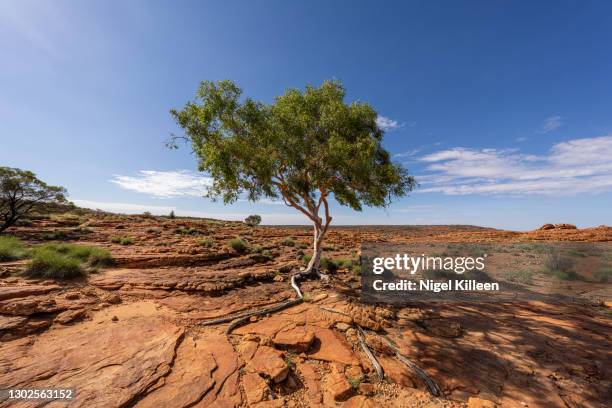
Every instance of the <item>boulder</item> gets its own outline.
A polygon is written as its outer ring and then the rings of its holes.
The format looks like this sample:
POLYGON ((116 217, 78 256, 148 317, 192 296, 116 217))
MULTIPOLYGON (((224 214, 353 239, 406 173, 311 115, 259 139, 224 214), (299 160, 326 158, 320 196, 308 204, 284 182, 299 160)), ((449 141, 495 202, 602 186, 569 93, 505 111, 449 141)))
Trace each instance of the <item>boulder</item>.
POLYGON ((302 326, 300 326, 277 333, 273 341, 276 347, 285 350, 289 350, 298 353, 307 351, 312 344, 315 338, 314 332, 302 326))
POLYGON ((267 346, 259 346, 248 365, 249 371, 258 373, 270 378, 276 383, 281 382, 286 379, 289 369, 288 365, 283 358, 283 354, 274 348, 267 346))

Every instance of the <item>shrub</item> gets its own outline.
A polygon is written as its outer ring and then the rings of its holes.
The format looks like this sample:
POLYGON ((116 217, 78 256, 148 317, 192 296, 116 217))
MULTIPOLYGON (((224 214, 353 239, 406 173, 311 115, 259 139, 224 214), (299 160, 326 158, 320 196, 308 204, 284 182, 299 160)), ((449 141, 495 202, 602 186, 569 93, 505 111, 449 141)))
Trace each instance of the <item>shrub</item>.
POLYGON ((266 249, 265 249, 261 252, 261 256, 262 255, 270 259, 273 259, 274 257, 274 256, 270 250, 266 249))
POLYGON ((175 214, 173 210, 172 209, 169 215, 170 220, 171 219, 175 219, 175 214))
POLYGON ((35 277, 62 279, 74 278, 85 274, 84 266, 91 267, 104 267, 112 264, 113 260, 109 252, 103 249, 83 246, 64 244, 47 244, 35 248, 32 252, 32 259, 25 272, 26 276, 35 277))
POLYGON ((532 282, 533 274, 534 276, 534 271, 529 269, 525 269, 523 270, 516 270, 508 272, 505 276, 511 282, 527 284, 532 282))
POLYGON ((607 283, 611 281, 612 279, 612 267, 605 267, 597 270, 593 273, 593 278, 597 281, 601 283, 607 283))
POLYGON ((320 267, 325 270, 331 273, 335 273, 338 269, 338 265, 330 258, 328 258, 322 257, 320 263, 320 267))
POLYGON ((207 239, 206 239, 198 241, 198 245, 203 247, 210 248, 214 246, 214 240, 213 240, 209 238, 207 239))
POLYGON ((133 238, 129 237, 113 236, 110 240, 112 243, 124 245, 129 245, 133 244, 133 238))
POLYGON ((545 260, 544 264, 548 271, 553 272, 563 272, 565 273, 570 272, 574 265, 574 261, 570 258, 562 254, 558 251, 553 249, 548 255, 545 260))
POLYGON ((15 237, 0 237, 0 262, 12 261, 26 257, 27 252, 23 244, 19 239, 15 237))
POLYGON ((261 222, 261 216, 257 215, 249 215, 249 216, 245 218, 244 223, 249 226, 252 227, 259 225, 261 222))
POLYGON ((295 242, 292 237, 287 237, 281 241, 281 244, 285 246, 292 247, 296 245, 295 242))
POLYGON ((248 250, 248 246, 247 244, 243 239, 239 238, 235 238, 230 241, 229 244, 230 247, 237 252, 240 253, 246 252, 247 248, 248 250))
POLYGON ((70 238, 69 234, 67 232, 60 230, 58 230, 51 233, 46 233, 42 235, 42 239, 45 240, 66 240, 70 238))

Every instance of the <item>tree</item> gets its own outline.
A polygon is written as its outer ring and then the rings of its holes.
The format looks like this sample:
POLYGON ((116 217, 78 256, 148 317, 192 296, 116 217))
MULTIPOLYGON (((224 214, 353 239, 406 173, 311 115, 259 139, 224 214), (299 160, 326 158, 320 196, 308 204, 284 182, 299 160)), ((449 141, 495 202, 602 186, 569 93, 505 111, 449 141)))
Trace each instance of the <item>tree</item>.
POLYGON ((38 179, 34 173, 15 168, 5 167, 0 167, 0 233, 16 223, 20 219, 26 216, 35 208, 48 204, 57 204, 66 203, 65 195, 66 191, 63 187, 55 186, 50 186, 38 179))
POLYGON ((261 216, 257 215, 248 215, 250 216, 246 217, 244 221, 247 225, 252 227, 255 226, 259 225, 261 222, 262 221, 261 216))
POLYGON ((331 196, 340 204, 361 212, 363 206, 386 207, 393 198, 405 195, 415 187, 415 181, 401 165, 392 162, 389 153, 382 147, 383 131, 377 124, 377 113, 369 104, 361 102, 344 103, 345 91, 340 81, 326 81, 319 87, 307 86, 305 90, 289 89, 271 104, 241 98, 242 90, 230 80, 214 82, 206 81, 201 83, 194 100, 187 103, 182 110, 171 110, 172 115, 185 134, 181 136, 173 135, 168 145, 176 149, 179 138, 189 142, 198 159, 199 170, 209 174, 214 181, 205 196, 214 199, 221 197, 226 204, 234 202, 244 193, 251 202, 264 198, 279 198, 306 216, 314 225, 314 250, 306 272, 318 272, 322 250, 322 244, 332 220, 330 204, 331 196))
POLYGON ((172 209, 169 215, 170 220, 171 219, 175 219, 175 214, 173 210, 172 209))

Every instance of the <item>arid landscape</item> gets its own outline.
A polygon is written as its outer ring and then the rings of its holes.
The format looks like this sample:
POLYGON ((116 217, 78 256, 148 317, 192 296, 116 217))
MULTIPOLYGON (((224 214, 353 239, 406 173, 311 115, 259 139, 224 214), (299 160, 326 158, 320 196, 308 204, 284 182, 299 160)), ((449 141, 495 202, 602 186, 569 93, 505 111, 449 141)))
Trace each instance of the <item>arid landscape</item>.
MULTIPOLYGON (((612 227, 573 229, 563 226, 522 233, 466 226, 332 227, 323 249, 329 281, 307 280, 300 282, 304 302, 264 316, 253 316, 229 331, 230 322, 207 325, 212 319, 240 317, 241 313, 296 297, 289 278, 305 264, 303 259, 310 251, 313 229, 305 227, 248 226, 240 222, 114 214, 79 209, 35 219, 10 231, 28 248, 51 243, 66 243, 109 249, 114 263, 108 267, 90 268, 85 277, 62 280, 25 277, 28 259, 0 262, 0 388, 75 388, 77 397, 68 407, 310 407, 325 406, 362 407, 605 407, 612 399, 611 313, 609 300, 586 297, 583 303, 548 304, 540 302, 367 305, 360 302, 359 254, 361 242, 442 242, 526 244, 549 241, 612 242, 612 227), (368 351, 382 367, 382 380, 368 355, 368 351)), ((2 407, 66 406, 63 402, 36 401, 12 403, 0 401, 2 407)))

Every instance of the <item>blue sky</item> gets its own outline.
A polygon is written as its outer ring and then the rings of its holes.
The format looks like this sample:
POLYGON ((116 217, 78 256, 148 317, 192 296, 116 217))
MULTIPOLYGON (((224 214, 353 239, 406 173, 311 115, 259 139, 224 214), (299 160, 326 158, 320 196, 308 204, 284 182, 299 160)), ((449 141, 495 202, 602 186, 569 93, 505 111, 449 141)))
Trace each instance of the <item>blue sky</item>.
POLYGON ((242 201, 228 207, 199 197, 207 179, 195 172, 195 159, 186 148, 170 152, 162 143, 177 129, 167 110, 191 100, 200 80, 234 79, 251 97, 268 102, 287 88, 315 84, 329 78, 341 79, 348 90, 347 100, 367 100, 378 110, 380 122, 388 129, 384 145, 420 180, 421 188, 386 209, 367 209, 360 213, 335 206, 335 224, 473 224, 520 230, 534 228, 546 222, 571 222, 583 227, 612 223, 612 3, 601 1, 548 1, 531 2, 487 1, 442 2, 288 1, 177 2, 163 1, 0 1, 0 164, 34 170, 46 182, 65 186, 77 204, 117 211, 167 213, 172 208, 179 214, 241 219, 251 213, 261 214, 265 223, 307 223, 300 213, 273 202, 254 204, 242 201))

